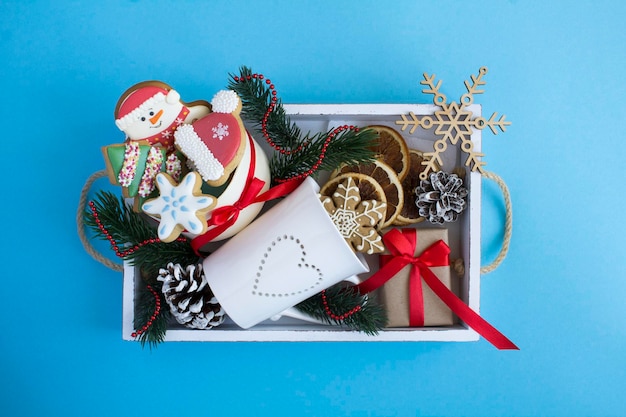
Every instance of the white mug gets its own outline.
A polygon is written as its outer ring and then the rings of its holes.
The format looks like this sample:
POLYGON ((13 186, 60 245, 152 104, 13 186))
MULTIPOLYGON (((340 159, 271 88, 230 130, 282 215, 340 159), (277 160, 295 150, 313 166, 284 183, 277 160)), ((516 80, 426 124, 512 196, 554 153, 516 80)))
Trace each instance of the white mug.
POLYGON ((339 282, 356 274, 368 272, 369 268, 362 256, 357 256, 338 231, 318 198, 319 187, 313 179, 307 178, 297 189, 206 258, 202 264, 211 289, 228 316, 239 326, 246 329, 275 316, 306 299, 339 282))

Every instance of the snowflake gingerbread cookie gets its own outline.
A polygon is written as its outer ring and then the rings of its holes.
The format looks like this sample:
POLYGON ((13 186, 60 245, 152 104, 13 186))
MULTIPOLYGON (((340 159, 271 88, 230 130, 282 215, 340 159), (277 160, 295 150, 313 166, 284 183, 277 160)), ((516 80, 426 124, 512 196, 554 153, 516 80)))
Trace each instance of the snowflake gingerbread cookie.
POLYGON ((240 115, 242 106, 240 98, 234 91, 224 90, 217 93, 211 101, 212 112, 189 125, 182 126, 174 132, 176 146, 188 159, 193 167, 209 185, 216 186, 224 184, 228 179, 241 160, 246 146, 247 133, 240 115))
POLYGON ((154 191, 156 175, 160 172, 166 172, 178 182, 182 172, 181 154, 174 149, 174 133, 178 127, 185 123, 190 123, 208 114, 211 106, 205 101, 196 101, 189 103, 181 101, 179 93, 168 85, 158 81, 145 81, 131 87, 119 98, 115 111, 115 122, 118 128, 126 134, 125 143, 107 146, 102 149, 111 183, 121 185, 124 197, 133 197, 146 198, 154 191))
POLYGON ((348 175, 345 179, 340 182, 330 196, 320 195, 320 200, 343 238, 349 243, 354 250, 369 254, 380 253, 385 249, 382 240, 376 228, 383 220, 386 212, 386 203, 378 200, 362 200, 360 189, 352 176, 348 175))
POLYGON ((158 237, 164 242, 173 242, 185 229, 196 236, 205 232, 207 228, 206 213, 216 206, 217 200, 214 196, 201 194, 202 180, 197 172, 189 172, 178 185, 169 175, 160 172, 155 179, 160 192, 160 197, 148 200, 141 206, 144 212, 159 218, 158 237))

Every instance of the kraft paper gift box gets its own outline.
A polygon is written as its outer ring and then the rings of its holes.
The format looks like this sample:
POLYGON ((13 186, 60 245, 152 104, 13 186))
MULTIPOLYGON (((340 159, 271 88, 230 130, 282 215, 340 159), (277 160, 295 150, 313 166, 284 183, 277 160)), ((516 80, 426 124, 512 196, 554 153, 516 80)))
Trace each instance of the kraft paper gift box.
MULTIPOLYGON (((409 264, 404 267, 392 278, 377 290, 377 300, 384 305, 388 316, 388 327, 410 327, 409 317, 410 305, 410 298, 409 287, 410 271, 413 266, 409 264)), ((424 326, 448 326, 454 324, 456 318, 452 312, 420 277, 424 308, 424 326)), ((418 256, 428 247, 440 240, 448 244, 448 229, 417 229, 417 244, 413 255, 418 256)), ((437 266, 429 268, 447 288, 451 288, 451 266, 437 266)), ((387 251, 381 255, 381 267, 388 261, 389 255, 387 251)))

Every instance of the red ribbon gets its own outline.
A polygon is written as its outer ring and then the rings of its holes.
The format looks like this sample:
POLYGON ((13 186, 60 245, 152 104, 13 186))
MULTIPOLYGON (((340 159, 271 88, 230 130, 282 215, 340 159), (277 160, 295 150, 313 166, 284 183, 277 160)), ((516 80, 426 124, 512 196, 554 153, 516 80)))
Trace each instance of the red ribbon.
POLYGON ((414 256, 417 240, 417 230, 410 228, 399 230, 394 228, 383 236, 384 244, 391 254, 390 260, 383 265, 377 272, 364 282, 356 287, 362 294, 375 290, 392 278, 405 266, 411 265, 409 282, 410 300, 410 326, 423 326, 424 312, 421 278, 432 290, 454 313, 470 327, 499 349, 512 349, 519 350, 517 346, 465 304, 449 289, 438 278, 429 268, 437 266, 445 266, 449 264, 448 257, 450 250, 448 246, 444 241, 440 240, 429 247, 419 256, 414 256))
POLYGON ((266 182, 254 176, 256 164, 256 153, 254 143, 251 137, 248 137, 251 155, 250 163, 247 176, 246 183, 238 201, 231 205, 220 207, 211 212, 211 216, 206 225, 215 227, 202 234, 191 240, 191 245, 196 254, 200 255, 199 250, 206 244, 210 242, 232 226, 237 220, 241 211, 248 206, 252 204, 267 201, 284 196, 292 192, 301 184, 303 180, 291 180, 280 184, 267 190, 267 191, 259 195, 266 182))

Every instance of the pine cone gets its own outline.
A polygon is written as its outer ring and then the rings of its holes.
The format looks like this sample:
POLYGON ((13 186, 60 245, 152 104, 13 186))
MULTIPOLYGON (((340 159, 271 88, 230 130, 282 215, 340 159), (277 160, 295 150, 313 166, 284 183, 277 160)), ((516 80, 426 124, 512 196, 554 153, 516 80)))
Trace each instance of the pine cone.
POLYGON ((209 287, 202 268, 202 264, 188 265, 185 270, 180 264, 174 264, 170 262, 166 268, 160 269, 157 280, 163 282, 162 291, 173 315, 179 323, 194 329, 210 329, 224 323, 225 313, 209 287))
POLYGON ((417 196, 416 203, 420 215, 428 219, 431 223, 442 224, 445 222, 453 222, 457 220, 458 216, 467 206, 466 198, 468 194, 467 189, 463 187, 463 180, 455 174, 451 174, 441 171, 430 173, 429 180, 422 180, 415 191, 417 196))

